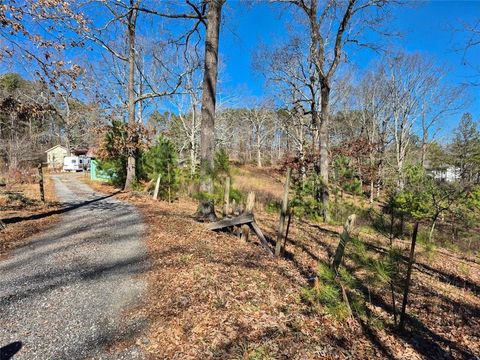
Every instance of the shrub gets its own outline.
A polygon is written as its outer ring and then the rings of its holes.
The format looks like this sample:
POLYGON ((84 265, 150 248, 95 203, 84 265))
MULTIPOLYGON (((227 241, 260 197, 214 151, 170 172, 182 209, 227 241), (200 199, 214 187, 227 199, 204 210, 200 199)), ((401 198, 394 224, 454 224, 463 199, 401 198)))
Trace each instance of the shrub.
MULTIPOLYGON (((234 200, 238 204, 244 200, 244 194, 238 189, 234 187, 233 180, 231 176, 232 170, 229 164, 229 156, 226 150, 222 148, 216 152, 214 160, 214 168, 212 176, 213 182, 213 193, 211 194, 196 191, 192 195, 193 198, 199 201, 212 201, 217 205, 221 205, 223 204, 225 184, 224 182, 226 177, 231 177, 230 188, 230 201, 234 200)), ((202 180, 198 177, 194 180, 197 184, 197 190, 198 188, 198 183, 202 180)))
MULTIPOLYGON (((222 205, 224 198, 224 184, 219 181, 214 181, 214 190, 213 194, 210 194, 202 192, 198 192, 193 194, 193 198, 197 200, 202 201, 213 200, 216 205, 222 205)), ((244 199, 243 193, 239 190, 233 187, 231 183, 230 190, 230 201, 234 200, 237 204, 241 203, 244 199)))
POLYGON ((98 160, 98 169, 106 174, 110 178, 110 182, 114 185, 121 188, 124 184, 126 179, 126 172, 127 156, 119 156, 117 157, 107 158, 98 160))
POLYGON ((217 179, 221 177, 230 176, 230 171, 229 156, 226 150, 222 148, 215 153, 214 162, 214 179, 217 179))
POLYGON ((339 187, 343 191, 356 195, 361 194, 362 192, 362 184, 360 180, 358 175, 351 164, 351 160, 349 157, 342 155, 336 155, 332 163, 333 175, 333 180, 334 186, 339 187))
POLYGON ((351 315, 348 304, 344 300, 342 290, 342 286, 346 289, 354 283, 353 277, 348 272, 346 269, 341 269, 338 276, 336 276, 332 269, 327 264, 320 264, 318 268, 317 273, 319 283, 317 286, 310 288, 303 288, 301 291, 301 300, 316 309, 318 305, 326 313, 341 321, 346 319, 351 315))
POLYGON ((313 174, 303 180, 299 177, 298 179, 293 179, 294 196, 290 202, 290 206, 294 209, 296 215, 300 217, 305 217, 314 221, 318 221, 322 218, 323 210, 323 206, 316 196, 320 185, 318 176, 313 174))
POLYGON ((126 179, 126 173, 127 161, 129 154, 136 154, 138 158, 142 151, 149 142, 148 132, 143 125, 139 123, 131 124, 120 121, 112 121, 111 125, 107 126, 103 129, 104 135, 99 151, 99 169, 103 171, 110 176, 112 183, 117 186, 123 186, 126 179))
POLYGON ((179 189, 179 182, 180 172, 178 168, 177 153, 175 147, 171 141, 163 136, 160 136, 155 145, 150 148, 146 151, 142 153, 140 171, 141 176, 154 181, 160 176, 159 198, 163 199, 171 200, 179 189))
POLYGON ((266 212, 272 214, 276 214, 280 212, 281 206, 280 202, 277 200, 271 200, 267 202, 265 206, 265 210, 266 212))

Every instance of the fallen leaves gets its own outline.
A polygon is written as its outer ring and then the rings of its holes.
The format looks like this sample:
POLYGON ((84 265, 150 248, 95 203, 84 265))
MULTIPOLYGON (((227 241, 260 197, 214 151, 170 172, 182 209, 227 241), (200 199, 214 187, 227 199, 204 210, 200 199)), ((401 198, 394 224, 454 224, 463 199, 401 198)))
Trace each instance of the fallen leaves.
MULTIPOLYGON (((56 199, 53 181, 47 176, 45 179, 45 191, 47 202, 46 206, 39 202, 39 191, 38 184, 18 184, 8 187, 0 192, 0 205, 2 220, 16 217, 27 218, 29 216, 41 213, 47 213, 60 207, 55 201, 56 199)), ((30 236, 47 229, 59 220, 59 215, 52 215, 37 219, 31 219, 9 224, 4 230, 0 230, 0 256, 6 256, 10 250, 27 242, 30 236)))
MULTIPOLYGON (((369 311, 382 327, 358 323, 340 323, 328 316, 310 311, 300 300, 300 289, 307 284, 306 276, 315 272, 319 260, 328 261, 338 242, 338 226, 320 226, 296 219, 292 224, 291 235, 287 248, 293 255, 295 261, 273 259, 266 255, 256 240, 246 243, 229 234, 210 232, 192 217, 197 207, 193 201, 183 198, 171 204, 125 193, 116 195, 135 204, 141 211, 147 224, 146 240, 152 266, 148 274, 149 290, 144 302, 136 311, 148 319, 149 325, 144 335, 149 341, 140 343, 151 359, 347 359, 392 358, 400 359, 449 358, 467 359, 480 354, 479 319, 480 301, 476 293, 445 280, 461 278, 479 286, 478 263, 466 260, 469 272, 457 270, 458 256, 442 257, 429 263, 430 270, 419 265, 414 271, 414 280, 408 309, 411 316, 406 333, 400 334, 393 328, 390 311, 382 304, 389 304, 389 294, 374 288, 370 289, 382 301, 378 304, 369 304, 369 311)), ((274 237, 277 217, 258 210, 255 217, 266 235, 274 237)), ((381 247, 383 239, 377 238, 371 242, 381 247)))

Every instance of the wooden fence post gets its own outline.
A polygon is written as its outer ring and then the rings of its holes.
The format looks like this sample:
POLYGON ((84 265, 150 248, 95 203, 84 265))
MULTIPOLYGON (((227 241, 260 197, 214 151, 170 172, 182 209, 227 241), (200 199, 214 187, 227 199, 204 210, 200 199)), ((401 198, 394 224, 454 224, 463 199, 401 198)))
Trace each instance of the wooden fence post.
POLYGON ((45 198, 44 185, 44 181, 42 165, 43 164, 39 163, 37 169, 38 167, 39 179, 40 197, 42 202, 45 203, 45 198))
POLYGON ((225 180, 224 195, 223 214, 224 217, 228 215, 229 214, 230 200, 229 202, 230 188, 230 177, 226 177, 225 180))
POLYGON ((346 246, 351 239, 351 234, 353 230, 355 225, 356 215, 352 213, 347 219, 344 225, 343 232, 340 237, 340 240, 335 253, 334 258, 332 265, 332 268, 336 274, 343 258, 346 246))
MULTIPOLYGON (((253 214, 253 210, 255 205, 255 192, 249 192, 246 203, 244 214, 253 214)), ((247 242, 249 241, 249 237, 250 229, 249 225, 246 224, 241 226, 241 239, 247 242)))
POLYGON ((291 219, 293 215, 293 209, 289 209, 288 211, 288 215, 287 226, 284 239, 281 253, 282 253, 283 256, 286 250, 286 244, 288 240, 289 231, 291 222, 291 219))
POLYGON ((407 273, 404 291, 401 311, 400 318, 399 327, 402 332, 405 326, 405 317, 408 297, 412 271, 415 255, 415 249, 418 231, 419 221, 416 221, 414 227, 412 235, 412 240, 408 264, 407 273))
POLYGON ((161 174, 159 174, 157 178, 156 184, 153 197, 154 200, 157 200, 159 191, 160 182, 161 178, 161 174))
POLYGON ((252 214, 255 204, 255 192, 252 191, 248 193, 245 209, 244 213, 248 214, 252 214))
POLYGON ((280 256, 284 237, 285 223, 285 219, 287 214, 288 204, 288 197, 290 182, 291 170, 289 167, 287 170, 286 181, 284 187, 284 189, 282 205, 278 227, 275 251, 275 256, 280 256))

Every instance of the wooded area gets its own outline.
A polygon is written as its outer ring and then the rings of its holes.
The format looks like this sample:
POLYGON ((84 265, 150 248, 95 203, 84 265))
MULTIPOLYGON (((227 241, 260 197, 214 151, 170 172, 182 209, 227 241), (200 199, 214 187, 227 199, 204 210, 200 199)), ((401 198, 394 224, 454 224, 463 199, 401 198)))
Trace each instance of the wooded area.
MULTIPOLYGON (((63 144, 68 154, 79 149, 89 150, 112 185, 134 196, 147 196, 150 205, 175 210, 184 201, 197 203, 197 211, 191 214, 213 238, 229 234, 232 242, 242 239, 242 246, 259 246, 258 253, 295 266, 303 282, 297 286, 297 299, 312 317, 321 314, 361 331, 367 338, 377 325, 387 329, 388 336, 403 340, 406 330, 414 333, 419 324, 409 306, 416 279, 415 272, 437 263, 447 250, 458 259, 458 267, 478 265, 480 254, 480 144, 479 113, 471 113, 471 103, 478 102, 478 58, 468 56, 479 48, 480 21, 450 24, 453 32, 465 34, 457 57, 473 69, 472 81, 452 81, 450 69, 428 52, 413 52, 390 43, 399 36, 395 24, 396 11, 417 11, 407 3, 384 0, 299 0, 241 3, 225 0, 162 2, 142 0, 101 0, 84 3, 59 0, 21 0, 0 4, 0 58, 3 73, 0 77, 0 182, 7 185, 37 182, 44 202, 45 150, 63 144), (245 98, 225 87, 224 64, 233 60, 223 55, 225 31, 235 24, 235 11, 243 7, 253 12, 265 7, 282 14, 276 19, 289 29, 267 44, 256 44, 249 61, 264 87, 262 96, 245 98), (319 230, 337 241, 334 252, 326 245, 315 253, 307 249, 319 239, 301 240, 306 227, 319 230), (432 258, 429 265, 415 263, 419 247, 432 258), (361 50, 371 52, 374 60, 357 64, 361 50), (305 253, 318 265, 305 267, 305 253), (383 303, 382 316, 375 313, 378 302, 383 303), (250 176, 241 175, 250 168, 250 176)), ((462 289, 478 300, 478 285, 467 274, 462 289)), ((478 344, 471 349, 458 351, 452 357, 480 356, 478 344)), ((473 319, 468 328, 478 325, 479 305, 470 305, 473 319)), ((255 39, 240 39, 250 44, 255 39)))

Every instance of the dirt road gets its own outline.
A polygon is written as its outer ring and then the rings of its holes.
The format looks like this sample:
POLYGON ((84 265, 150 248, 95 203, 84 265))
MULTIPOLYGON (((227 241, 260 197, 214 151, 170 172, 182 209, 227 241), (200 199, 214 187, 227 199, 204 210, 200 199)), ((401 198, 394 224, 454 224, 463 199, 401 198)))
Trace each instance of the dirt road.
POLYGON ((118 342, 135 336, 145 324, 137 319, 127 321, 126 310, 137 303, 147 287, 140 275, 147 270, 146 251, 141 241, 143 227, 141 215, 132 206, 96 192, 80 181, 78 176, 58 175, 54 179, 58 197, 65 205, 61 221, 49 230, 33 237, 26 246, 16 249, 9 258, 0 262, 0 359, 9 359, 15 351, 14 359, 143 359, 142 355, 134 344, 126 350, 115 351, 118 342))

